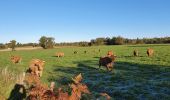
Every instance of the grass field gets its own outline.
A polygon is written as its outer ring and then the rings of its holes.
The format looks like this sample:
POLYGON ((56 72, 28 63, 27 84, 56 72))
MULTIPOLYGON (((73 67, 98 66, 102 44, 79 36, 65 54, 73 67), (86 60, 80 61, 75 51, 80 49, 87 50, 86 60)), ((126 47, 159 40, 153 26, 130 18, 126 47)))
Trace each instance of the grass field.
MULTIPOLYGON (((64 86, 68 85, 71 81, 71 77, 72 77, 81 72, 83 76, 83 82, 86 83, 92 93, 88 98, 97 98, 101 92, 105 92, 109 94, 113 98, 117 100, 127 99, 131 100, 136 99, 140 99, 144 100, 149 99, 153 100, 158 99, 162 100, 166 99, 170 99, 170 45, 121 45, 119 46, 103 46, 81 47, 69 47, 53 49, 41 50, 18 51, 10 52, 11 51, 5 52, 0 52, 0 68, 8 68, 12 73, 17 74, 27 70, 27 68, 31 59, 36 58, 41 59, 46 61, 45 68, 41 80, 45 83, 49 84, 51 81, 55 81, 57 87, 64 86), (114 68, 113 72, 108 72, 103 66, 99 71, 98 66, 98 61, 100 56, 105 56, 108 50, 112 50, 117 56, 116 62, 114 68), (21 63, 15 64, 11 63, 10 59, 10 55, 20 55, 23 59, 21 63), (147 57, 146 52, 146 48, 153 48, 155 52, 154 57, 147 57), (53 55, 57 52, 65 52, 65 57, 61 58, 58 58, 53 55), (139 57, 133 57, 133 50, 135 49, 139 50, 139 57), (78 54, 74 54, 73 51, 78 51, 78 54), (99 48, 102 52, 97 52, 99 48), (87 53, 85 55, 84 52, 86 49, 87 53)), ((0 91, 1 89, 0 95, 8 97, 13 87, 12 83, 5 83, 1 82, 0 91), (6 92, 2 91, 4 90, 6 89, 6 92)))

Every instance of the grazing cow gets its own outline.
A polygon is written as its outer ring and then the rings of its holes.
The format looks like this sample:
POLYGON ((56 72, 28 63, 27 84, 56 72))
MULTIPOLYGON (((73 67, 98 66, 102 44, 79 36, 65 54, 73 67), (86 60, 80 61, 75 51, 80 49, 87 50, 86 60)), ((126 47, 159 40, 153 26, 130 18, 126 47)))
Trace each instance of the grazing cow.
POLYGON ((74 54, 77 54, 78 52, 79 51, 74 51, 74 54))
POLYGON ((112 71, 114 63, 116 56, 112 55, 113 56, 100 57, 99 62, 99 70, 101 66, 105 66, 106 67, 108 71, 112 71))
POLYGON ((107 56, 109 57, 113 55, 113 52, 112 51, 108 51, 107 56))
POLYGON ((14 63, 17 64, 15 63, 20 63, 22 59, 20 56, 11 56, 10 60, 14 63))
POLYGON ((138 55, 139 57, 139 51, 138 50, 134 50, 133 53, 133 55, 137 57, 138 55))
POLYGON ((154 50, 152 48, 148 48, 147 51, 147 55, 150 56, 148 57, 153 56, 154 50))
POLYGON ((35 74, 37 76, 41 77, 42 75, 42 74, 44 67, 45 61, 43 61, 39 59, 33 59, 30 64, 29 67, 29 71, 31 74, 35 74))
POLYGON ((64 57, 64 53, 63 52, 59 52, 55 54, 57 55, 55 56, 60 57, 64 57))

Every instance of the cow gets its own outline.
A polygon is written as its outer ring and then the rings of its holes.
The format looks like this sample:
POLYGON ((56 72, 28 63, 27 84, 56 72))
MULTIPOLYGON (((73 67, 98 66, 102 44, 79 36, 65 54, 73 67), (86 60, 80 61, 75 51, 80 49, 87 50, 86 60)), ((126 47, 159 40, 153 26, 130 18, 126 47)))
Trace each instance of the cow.
POLYGON ((87 52, 85 49, 84 53, 86 54, 87 52))
POLYGON ((19 63, 21 62, 22 58, 19 56, 14 56, 12 55, 10 59, 14 64, 19 63))
POLYGON ((33 59, 30 63, 29 67, 29 71, 30 73, 40 77, 42 76, 43 68, 44 70, 45 61, 38 59, 33 59))
POLYGON ((74 54, 77 54, 78 52, 79 51, 74 51, 74 54))
POLYGON ((154 50, 152 48, 148 48, 147 50, 147 54, 149 57, 153 56, 154 50))
POLYGON ((59 52, 55 54, 57 55, 55 56, 60 57, 64 57, 64 53, 63 52, 59 52))
POLYGON ((107 56, 109 56, 109 57, 113 55, 113 52, 112 51, 108 51, 107 56))
POLYGON ((112 71, 114 63, 116 56, 115 55, 111 55, 111 56, 100 57, 99 62, 99 70, 101 66, 105 66, 108 71, 112 71))
POLYGON ((138 50, 134 50, 133 53, 133 54, 135 57, 139 56, 139 51, 138 50))

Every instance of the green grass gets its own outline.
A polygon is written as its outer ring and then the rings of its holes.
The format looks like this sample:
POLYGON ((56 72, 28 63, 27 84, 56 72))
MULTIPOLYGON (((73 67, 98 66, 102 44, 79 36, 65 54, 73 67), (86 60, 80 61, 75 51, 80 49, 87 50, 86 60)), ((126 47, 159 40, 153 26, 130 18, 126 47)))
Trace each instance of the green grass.
MULTIPOLYGON (((48 84, 52 81, 56 81, 56 87, 68 85, 71 81, 71 77, 72 77, 79 73, 82 73, 84 79, 83 80, 88 86, 93 95, 90 95, 91 98, 98 97, 100 92, 105 92, 107 93, 116 100, 127 99, 131 100, 136 99, 165 99, 170 98, 170 45, 122 45, 120 46, 104 46, 82 47, 68 47, 55 49, 41 50, 22 51, 6 52, 0 52, 0 67, 3 68, 7 67, 16 74, 25 71, 28 67, 29 63, 31 59, 36 58, 41 59, 46 61, 45 67, 42 78, 41 78, 43 82, 48 84), (117 57, 114 69, 112 72, 107 72, 103 66, 99 71, 98 66, 98 60, 100 56, 105 56, 108 50, 113 50, 117 57), (12 64, 9 59, 10 55, 20 55, 23 59, 21 63, 17 64, 12 64), (146 48, 153 48, 155 52, 154 57, 147 57, 146 52, 146 48), (65 52, 65 57, 61 58, 54 57, 55 52, 65 52), (133 50, 135 49, 139 50, 139 57, 133 57, 133 50), (78 51, 78 54, 73 54, 74 51, 78 51), (84 50, 86 50, 88 54, 84 54, 84 50), (102 49, 99 54, 98 49, 102 49)), ((13 89, 8 89, 6 90, 10 91, 13 89)), ((6 97, 10 94, 6 95, 6 97)))

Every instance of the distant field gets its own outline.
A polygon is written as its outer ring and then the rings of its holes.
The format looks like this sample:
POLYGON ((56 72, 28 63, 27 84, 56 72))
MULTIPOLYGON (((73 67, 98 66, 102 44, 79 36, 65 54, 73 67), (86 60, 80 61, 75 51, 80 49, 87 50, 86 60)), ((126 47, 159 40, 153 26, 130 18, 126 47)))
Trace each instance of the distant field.
MULTIPOLYGON (((45 67, 42 78, 42 81, 49 84, 49 82, 54 81, 56 82, 57 87, 67 85, 71 82, 71 77, 72 77, 81 72, 83 76, 83 82, 86 83, 93 95, 90 95, 91 98, 99 96, 99 93, 104 92, 108 93, 110 96, 117 100, 127 99, 131 100, 136 99, 154 99, 152 100, 158 99, 162 100, 170 98, 170 45, 121 45, 119 46, 103 46, 81 47, 68 47, 52 49, 43 50, 43 49, 32 50, 22 51, 12 51, 14 52, 8 51, 0 52, 0 68, 4 68, 6 67, 10 70, 15 73, 19 73, 25 71, 28 67, 29 63, 31 59, 36 58, 41 59, 46 61, 45 67), (107 72, 104 67, 100 70, 98 70, 98 61, 100 56, 105 56, 108 50, 112 50, 117 56, 117 57, 114 69, 112 72, 107 72), (10 61, 10 55, 20 55, 23 59, 21 63, 17 64, 12 64, 10 61), (146 52, 146 48, 153 48, 155 52, 154 57, 147 57, 146 52), (65 57, 61 58, 58 58, 53 55, 57 52, 65 52, 65 57), (135 49, 139 50, 139 57, 133 57, 133 50, 135 49), (78 51, 78 54, 74 54, 73 51, 78 51), (84 52, 86 49, 87 53, 85 55, 84 52), (97 52, 100 48, 101 52, 97 52)), ((10 88, 7 94, 0 93, 2 95, 8 96, 13 87, 10 88)))

